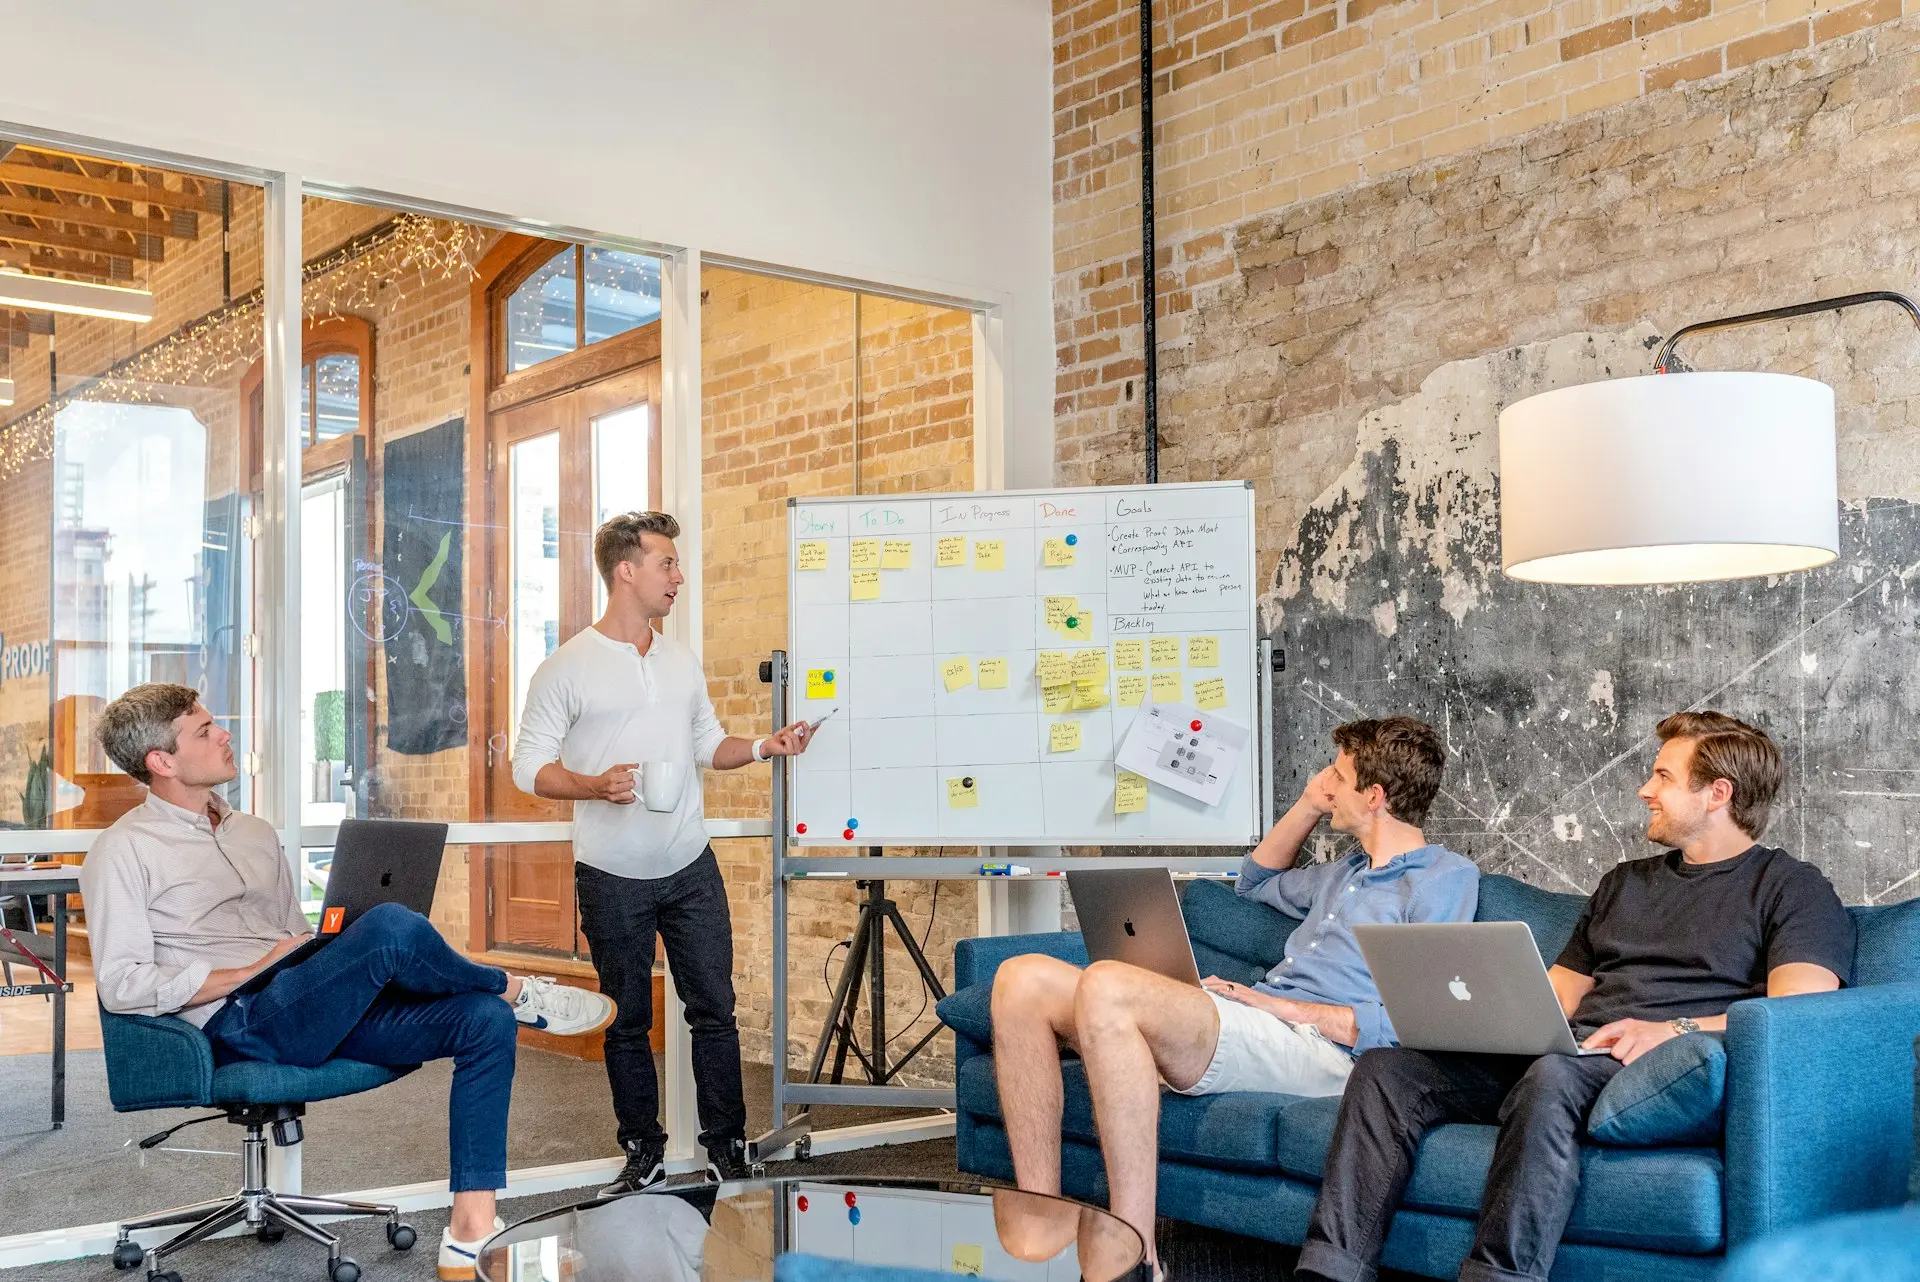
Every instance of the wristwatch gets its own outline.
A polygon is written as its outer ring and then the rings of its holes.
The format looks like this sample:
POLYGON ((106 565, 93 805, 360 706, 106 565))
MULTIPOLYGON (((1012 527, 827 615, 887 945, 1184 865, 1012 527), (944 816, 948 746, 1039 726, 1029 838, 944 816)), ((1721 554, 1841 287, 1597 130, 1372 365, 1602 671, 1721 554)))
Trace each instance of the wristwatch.
POLYGON ((1682 1035, 1701 1031, 1701 1025, 1691 1017, 1682 1016, 1669 1021, 1670 1025, 1678 1033, 1682 1035))

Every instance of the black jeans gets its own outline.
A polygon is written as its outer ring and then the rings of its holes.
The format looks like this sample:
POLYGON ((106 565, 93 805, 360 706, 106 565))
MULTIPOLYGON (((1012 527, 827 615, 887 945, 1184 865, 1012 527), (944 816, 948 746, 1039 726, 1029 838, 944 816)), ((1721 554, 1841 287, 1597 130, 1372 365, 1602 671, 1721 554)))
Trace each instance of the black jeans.
POLYGON ((1340 1282, 1373 1279, 1390 1223, 1411 1173, 1417 1149, 1427 1131, 1446 1122, 1498 1123, 1500 1129, 1488 1175, 1475 1240, 1458 1274, 1464 1282, 1545 1280, 1580 1186, 1580 1136, 1595 1098, 1622 1065, 1610 1056, 1512 1056, 1425 1052, 1385 1047, 1361 1055, 1349 1079, 1326 1160, 1322 1184, 1298 1264, 1299 1272, 1340 1282))
POLYGON ((746 1119, 732 977, 733 947, 729 906, 715 855, 709 847, 688 866, 663 878, 628 879, 576 863, 576 888, 582 923, 602 989, 618 1003, 618 1013, 605 1034, 605 1056, 621 1144, 666 1137, 659 1119, 658 1083, 650 1043, 653 1014, 651 996, 656 931, 664 943, 673 981, 684 1003, 690 1032, 701 1144, 710 1145, 745 1137, 746 1119))

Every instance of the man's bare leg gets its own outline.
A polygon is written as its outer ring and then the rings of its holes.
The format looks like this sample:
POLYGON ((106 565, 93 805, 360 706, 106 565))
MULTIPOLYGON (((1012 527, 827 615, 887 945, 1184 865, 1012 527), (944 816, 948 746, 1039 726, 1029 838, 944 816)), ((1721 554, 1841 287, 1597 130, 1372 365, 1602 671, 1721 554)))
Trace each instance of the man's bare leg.
POLYGON ((1074 993, 1082 972, 1078 967, 1048 956, 1031 954, 1010 959, 996 970, 991 999, 996 1080, 1019 1188, 1057 1196, 1061 1190, 1061 1127, 1064 1095, 1059 1053, 1062 1043, 1074 1044, 1074 993))
POLYGON ((1110 1210, 1140 1233, 1150 1259, 1157 1259, 1154 1249, 1157 1179, 1157 1137, 1161 1078, 1178 1087, 1190 1087, 1202 1077, 1211 1061, 1219 1038, 1219 1017, 1211 996, 1205 991, 1121 962, 1101 961, 1085 970, 1076 991, 1076 1025, 1080 1052, 1085 1063, 1108 1176, 1110 1210))

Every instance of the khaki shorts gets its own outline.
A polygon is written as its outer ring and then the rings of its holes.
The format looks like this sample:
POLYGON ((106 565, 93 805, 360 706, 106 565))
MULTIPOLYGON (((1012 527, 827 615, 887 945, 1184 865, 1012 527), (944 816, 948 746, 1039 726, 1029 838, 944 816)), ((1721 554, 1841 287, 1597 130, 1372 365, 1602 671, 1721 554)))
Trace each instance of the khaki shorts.
POLYGON ((1340 1095, 1353 1066, 1353 1057, 1311 1025, 1293 1023, 1210 992, 1219 1014, 1220 1036, 1210 1064, 1197 1082, 1179 1093, 1195 1096, 1238 1091, 1258 1091, 1304 1096, 1340 1095))

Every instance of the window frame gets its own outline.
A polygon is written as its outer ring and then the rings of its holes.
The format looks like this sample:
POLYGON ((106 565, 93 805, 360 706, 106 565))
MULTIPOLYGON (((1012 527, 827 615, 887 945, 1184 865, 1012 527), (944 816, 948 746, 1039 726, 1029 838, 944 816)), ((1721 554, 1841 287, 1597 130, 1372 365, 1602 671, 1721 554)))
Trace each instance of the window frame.
POLYGON ((484 410, 497 411, 590 382, 622 368, 660 358, 662 351, 662 317, 589 344, 586 340, 586 253, 596 245, 586 242, 561 242, 509 233, 485 257, 478 270, 483 287, 486 373, 484 410), (518 371, 509 371, 509 338, 506 309, 513 294, 544 266, 566 251, 574 254, 575 287, 575 348, 518 371))

